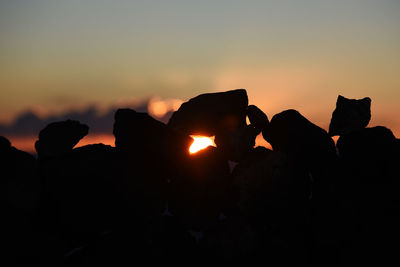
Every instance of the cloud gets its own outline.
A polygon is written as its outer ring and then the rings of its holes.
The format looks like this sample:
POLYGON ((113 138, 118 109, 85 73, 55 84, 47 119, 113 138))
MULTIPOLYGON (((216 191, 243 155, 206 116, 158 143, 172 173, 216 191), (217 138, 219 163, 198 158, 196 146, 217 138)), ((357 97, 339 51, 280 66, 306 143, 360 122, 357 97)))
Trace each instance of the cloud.
POLYGON ((27 110, 19 114, 14 121, 9 124, 0 124, 0 135, 6 136, 8 138, 18 136, 37 136, 41 130, 48 124, 52 122, 65 120, 69 119, 76 120, 88 125, 90 134, 112 134, 114 119, 114 113, 119 108, 131 108, 139 112, 146 112, 163 122, 167 123, 174 110, 180 107, 176 103, 182 103, 182 101, 175 99, 167 99, 163 100, 159 98, 153 98, 141 102, 137 102, 130 105, 126 103, 122 106, 112 106, 104 111, 100 111, 97 107, 91 106, 79 111, 75 110, 68 110, 60 114, 56 115, 39 116, 34 110, 27 110), (154 113, 155 104, 160 108, 154 113))

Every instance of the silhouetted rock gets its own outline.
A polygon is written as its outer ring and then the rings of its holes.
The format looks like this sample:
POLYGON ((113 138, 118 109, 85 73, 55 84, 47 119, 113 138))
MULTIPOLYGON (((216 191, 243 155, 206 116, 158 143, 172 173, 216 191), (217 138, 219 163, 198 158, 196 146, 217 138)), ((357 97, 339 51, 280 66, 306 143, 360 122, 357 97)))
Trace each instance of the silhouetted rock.
POLYGON ((145 113, 139 113, 129 109, 119 109, 115 115, 114 134, 116 138, 116 148, 121 155, 120 160, 123 177, 126 173, 125 190, 132 190, 126 197, 138 199, 135 203, 145 207, 147 211, 156 210, 161 214, 160 206, 163 210, 167 201, 167 192, 169 196, 169 208, 172 214, 180 218, 187 226, 191 225, 193 227, 209 225, 211 220, 216 220, 223 204, 221 198, 226 197, 226 179, 229 175, 228 164, 213 147, 189 156, 188 150, 193 139, 156 120, 145 113), (160 200, 158 209, 149 203, 160 200))
POLYGON ((239 194, 238 204, 240 209, 253 223, 262 224, 271 219, 268 215, 268 208, 278 207, 282 205, 282 208, 287 208, 287 203, 289 195, 287 191, 289 182, 288 175, 292 169, 288 167, 288 161, 286 155, 280 152, 274 152, 266 149, 256 148, 248 157, 237 165, 232 175, 239 194), (277 187, 283 187, 278 190, 277 187))
POLYGON ((1 183, 8 192, 5 196, 19 211, 28 213, 32 215, 37 207, 40 190, 37 174, 37 161, 32 155, 26 152, 19 150, 11 145, 11 144, 6 138, 1 136, 0 139, 0 163, 2 175, 1 183))
POLYGON ((286 110, 272 117, 269 127, 264 133, 274 150, 286 154, 295 172, 298 180, 297 184, 297 188, 304 198, 302 203, 312 209, 316 213, 311 219, 314 226, 314 234, 317 238, 316 242, 321 249, 317 254, 321 253, 326 257, 330 257, 337 252, 332 248, 337 246, 339 229, 335 223, 337 211, 338 211, 335 191, 338 181, 336 178, 337 158, 334 142, 326 131, 310 122, 297 111, 293 110, 286 110), (309 200, 309 203, 304 202, 305 198, 309 200))
POLYGON ((346 162, 347 166, 352 169, 357 171, 357 175, 362 175, 364 182, 370 181, 368 182, 376 183, 387 182, 394 175, 398 175, 394 171, 397 165, 393 161, 396 157, 396 143, 397 141, 390 129, 382 126, 376 126, 378 127, 366 128, 343 135, 337 140, 337 146, 339 153, 341 159, 346 162))
POLYGON ((399 193, 400 189, 398 165, 399 161, 399 151, 395 149, 397 141, 390 129, 380 126, 358 130, 342 136, 338 139, 337 144, 341 163, 343 170, 344 187, 340 190, 346 202, 346 207, 351 209, 351 225, 359 230, 355 232, 348 231, 354 249, 350 252, 357 261, 361 259, 363 263, 372 262, 390 262, 398 260, 393 251, 399 248, 396 242, 400 237, 400 232, 398 226, 400 222, 399 209, 400 198, 399 193))
POLYGON ((231 131, 246 124, 246 111, 248 104, 247 94, 245 89, 238 89, 225 92, 202 94, 182 104, 180 108, 173 114, 168 123, 168 125, 181 131, 187 134, 212 136, 221 131, 231 131))
POLYGON ((321 161, 328 161, 335 157, 336 154, 334 142, 329 136, 326 131, 310 122, 297 111, 295 110, 287 110, 275 115, 274 115, 266 131, 263 132, 263 135, 272 146, 274 150, 283 152, 294 157, 304 164, 309 165, 318 166, 321 161))
POLYGON ((76 258, 92 246, 96 239, 101 237, 103 233, 122 227, 127 210, 117 189, 120 179, 115 148, 101 144, 94 144, 73 149, 68 153, 40 161, 41 178, 44 192, 42 198, 42 231, 49 236, 44 245, 42 258, 46 265, 56 266, 76 258))
POLYGON ((371 103, 371 99, 368 97, 361 99, 348 99, 340 95, 339 94, 336 104, 336 108, 333 113, 329 127, 329 132, 330 136, 347 134, 347 133, 364 128, 367 126, 371 118, 371 113, 370 109, 371 103))
MULTIPOLYGON (((330 135, 340 134, 336 148, 329 134, 308 120, 296 110, 287 110, 275 115, 271 120, 256 106, 248 106, 246 90, 241 89, 225 92, 199 95, 185 103, 173 115, 168 125, 156 120, 147 114, 128 109, 120 109, 115 112, 113 129, 116 147, 96 144, 73 148, 88 132, 88 127, 80 122, 70 120, 51 123, 41 131, 35 146, 40 159, 13 147, 7 138, 0 136, 0 167, 5 207, 1 243, 5 250, 4 265, 38 266, 88 266, 132 265, 145 260, 150 265, 175 265, 197 259, 195 265, 214 263, 225 264, 304 265, 317 266, 351 264, 384 263, 397 260, 398 245, 392 245, 400 240, 400 184, 398 166, 400 159, 400 142, 389 129, 382 127, 365 128, 370 118, 370 99, 352 100, 339 96, 330 127, 330 135), (188 134, 215 135, 216 147, 209 147, 194 154, 189 154, 189 147, 193 141, 188 134), (254 147, 256 135, 260 133, 274 148, 254 147), (247 115, 251 124, 246 123, 247 115)), ((28 113, 21 122, 34 122, 39 120, 33 115, 28 113)), ((81 117, 100 118, 94 110, 90 110, 81 117)), ((101 128, 107 129, 111 114, 106 113, 101 128)))
POLYGON ((88 126, 72 120, 68 120, 64 121, 51 123, 41 130, 39 134, 39 140, 35 142, 35 147, 39 157, 44 158, 58 156, 62 155, 71 151, 74 146, 86 135, 88 134, 88 126))
POLYGON ((49 159, 41 163, 41 171, 46 192, 47 204, 52 212, 48 214, 52 221, 65 227, 70 227, 69 232, 72 228, 76 231, 84 229, 86 232, 104 230, 109 222, 115 219, 115 214, 111 211, 116 208, 115 182, 119 179, 115 170, 115 148, 101 144, 93 144, 73 149, 70 153, 54 158, 49 159))
POLYGON ((5 137, 4 136, 0 136, 0 151, 6 150, 10 148, 11 146, 11 144, 9 140, 5 137))
POLYGON ((396 139, 396 148, 399 153, 398 156, 400 156, 400 139, 396 139))
POLYGON ((244 228, 251 233, 243 240, 249 244, 238 244, 238 246, 246 246, 251 248, 247 253, 246 257, 255 262, 259 261, 273 265, 285 265, 298 264, 306 262, 305 252, 308 245, 307 237, 310 233, 306 232, 308 194, 307 189, 307 173, 297 168, 294 163, 283 152, 272 151, 258 147, 251 152, 246 159, 239 163, 232 174, 236 191, 238 195, 238 207, 245 222, 244 228))
MULTIPOLYGON (((216 148, 211 147, 189 156, 188 149, 193 140, 188 136, 183 134, 143 113, 139 113, 128 109, 119 109, 115 115, 114 132, 118 157, 119 180, 117 189, 127 211, 131 211, 124 220, 129 222, 130 226, 134 225, 147 235, 145 242, 162 242, 156 240, 161 237, 154 236, 153 225, 163 220, 161 216, 172 216, 177 222, 181 230, 186 232, 191 230, 201 232, 205 236, 218 225, 220 214, 228 208, 230 201, 230 188, 229 171, 227 162, 216 148)), ((177 236, 163 241, 167 247, 180 247, 186 253, 191 244, 179 239, 179 229, 177 236)), ((177 251, 169 254, 169 259, 172 255, 176 255, 175 260, 183 256, 177 251)), ((149 251, 161 244, 152 243, 149 251)))
POLYGON ((167 163, 178 157, 182 157, 187 156, 189 147, 194 140, 188 136, 178 132, 159 121, 153 118, 146 113, 137 112, 130 109, 118 109, 115 114, 114 130, 113 131, 115 138, 115 144, 118 151, 139 158, 142 160, 151 160, 151 162, 157 161, 163 164, 168 165, 167 163))
POLYGON ((222 131, 215 135, 215 140, 214 140, 218 150, 220 151, 222 156, 227 160, 238 162, 245 158, 248 153, 252 150, 255 145, 255 140, 260 131, 251 125, 243 125, 232 131, 222 131))
POLYGON ((189 147, 193 140, 188 136, 182 134, 169 127, 163 123, 154 119, 146 113, 142 113, 129 109, 119 109, 115 114, 114 130, 116 149, 118 153, 119 170, 120 174, 119 183, 121 197, 125 198, 126 205, 142 214, 143 221, 147 221, 154 218, 162 213, 165 208, 169 188, 171 183, 176 184, 179 176, 186 177, 185 172, 182 170, 189 156, 189 147))
POLYGON ((36 245, 40 236, 36 235, 35 222, 39 205, 40 195, 41 191, 36 159, 30 154, 12 147, 9 141, 5 137, 0 137, 0 162, 1 178, 0 182, 2 190, 2 222, 1 239, 0 243, 3 249, 2 257, 1 261, 2 265, 19 266, 25 266, 34 262, 37 256, 37 249, 36 245))
MULTIPOLYGON (((246 120, 248 101, 247 94, 245 89, 238 89, 229 91, 216 93, 203 94, 191 99, 187 102, 183 103, 179 109, 173 114, 168 123, 168 125, 186 134, 196 135, 215 136, 215 142, 218 149, 227 160, 239 161, 247 153, 252 149, 255 143, 255 138, 261 130, 262 126, 258 120, 257 127, 252 125, 248 126, 246 120)), ((254 105, 250 110, 252 118, 256 118, 257 109, 254 105)))
POLYGON ((258 133, 261 132, 265 131, 269 125, 269 121, 267 115, 256 106, 254 105, 249 105, 247 109, 247 115, 251 124, 258 132, 258 133))
POLYGON ((225 212, 231 202, 231 183, 227 161, 221 155, 218 149, 214 147, 209 147, 192 155, 181 161, 181 164, 175 166, 178 170, 170 180, 170 185, 171 190, 169 200, 171 213, 182 219, 186 226, 198 230, 205 230, 216 224, 220 213, 225 212))
POLYGON ((337 140, 337 145, 341 158, 356 160, 361 156, 364 158, 378 157, 388 155, 388 152, 391 152, 396 147, 397 140, 391 130, 385 127, 381 126, 377 126, 375 127, 362 129, 342 136, 337 140), (353 157, 358 156, 355 158, 353 157))

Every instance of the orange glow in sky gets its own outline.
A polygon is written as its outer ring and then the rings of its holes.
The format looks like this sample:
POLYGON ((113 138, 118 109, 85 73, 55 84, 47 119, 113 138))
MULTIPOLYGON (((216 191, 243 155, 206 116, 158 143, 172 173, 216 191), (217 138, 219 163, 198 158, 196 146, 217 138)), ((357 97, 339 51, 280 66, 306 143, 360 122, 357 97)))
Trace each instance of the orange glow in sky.
POLYGON ((197 152, 200 150, 204 149, 209 146, 216 146, 214 142, 214 138, 213 137, 197 136, 191 136, 194 140, 189 149, 190 154, 192 154, 197 152))
POLYGON ((172 111, 176 111, 184 101, 177 99, 161 99, 157 97, 155 97, 151 99, 150 100, 148 104, 148 110, 150 114, 151 115, 157 118, 162 118, 167 112, 172 111))

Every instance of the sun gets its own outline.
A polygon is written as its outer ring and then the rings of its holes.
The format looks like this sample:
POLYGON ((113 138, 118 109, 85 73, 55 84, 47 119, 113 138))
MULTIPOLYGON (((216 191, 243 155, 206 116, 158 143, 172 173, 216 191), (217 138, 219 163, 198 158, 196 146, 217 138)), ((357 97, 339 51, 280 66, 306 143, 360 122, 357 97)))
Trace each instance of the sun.
POLYGON ((199 136, 193 135, 191 136, 194 140, 189 149, 190 154, 192 154, 197 152, 200 150, 204 149, 209 146, 216 146, 214 142, 214 137, 199 136))

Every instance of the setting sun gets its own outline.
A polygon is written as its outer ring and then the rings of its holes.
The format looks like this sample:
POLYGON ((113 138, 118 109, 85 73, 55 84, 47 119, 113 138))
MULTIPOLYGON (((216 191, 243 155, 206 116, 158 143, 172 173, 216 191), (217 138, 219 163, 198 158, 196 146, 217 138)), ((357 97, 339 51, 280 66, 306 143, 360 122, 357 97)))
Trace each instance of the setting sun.
POLYGON ((216 146, 214 142, 214 137, 198 136, 191 136, 194 140, 189 149, 189 152, 192 154, 197 152, 209 146, 216 146))

